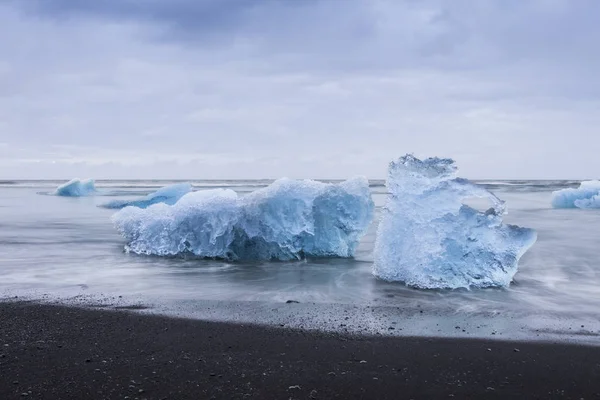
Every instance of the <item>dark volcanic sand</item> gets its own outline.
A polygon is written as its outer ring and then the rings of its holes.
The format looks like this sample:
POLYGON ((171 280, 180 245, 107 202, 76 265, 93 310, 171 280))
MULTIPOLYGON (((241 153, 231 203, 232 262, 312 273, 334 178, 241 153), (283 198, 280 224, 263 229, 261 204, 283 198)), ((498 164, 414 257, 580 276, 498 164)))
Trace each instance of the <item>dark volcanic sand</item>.
POLYGON ((119 311, 103 311, 24 303, 0 303, 0 399, 42 398, 47 399, 311 399, 369 399, 494 398, 587 399, 600 398, 600 348, 560 344, 518 343, 492 341, 412 338, 348 337, 270 328, 157 317, 119 311))

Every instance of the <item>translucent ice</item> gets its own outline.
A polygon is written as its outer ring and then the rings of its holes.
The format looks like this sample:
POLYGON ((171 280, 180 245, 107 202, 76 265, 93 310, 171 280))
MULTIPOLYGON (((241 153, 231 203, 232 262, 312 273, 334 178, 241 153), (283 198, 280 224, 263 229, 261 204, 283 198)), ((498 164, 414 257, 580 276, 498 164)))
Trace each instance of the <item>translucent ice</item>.
POLYGON ((576 189, 572 188, 557 191, 553 193, 552 202, 552 206, 555 208, 600 208, 600 181, 594 180, 596 181, 587 181, 581 182, 580 187, 576 189))
POLYGON ((359 241, 372 219, 373 207, 368 181, 364 178, 358 177, 339 184, 328 184, 309 180, 301 181, 281 179, 269 186, 242 197, 230 190, 217 189, 188 193, 172 206, 165 204, 156 204, 144 209, 132 207, 125 208, 113 215, 113 222, 128 242, 126 250, 141 254, 168 255, 190 253, 203 257, 237 260, 243 259, 278 260, 300 259, 306 256, 331 257, 352 257, 359 241))
POLYGON ((112 219, 118 229, 128 242, 126 250, 139 254, 172 255, 189 252, 205 257, 228 258, 229 247, 234 238, 234 226, 239 217, 238 197, 236 193, 230 190, 218 189, 187 193, 176 204, 171 206, 163 203, 155 204, 145 209, 134 207, 126 207, 115 214, 112 219))
POLYGON ((153 204, 162 203, 173 205, 182 197, 186 194, 192 191, 192 185, 188 183, 180 183, 161 188, 155 192, 150 194, 141 200, 115 200, 102 205, 101 207, 112 209, 119 209, 130 206, 141 208, 146 208, 153 204))
POLYGON ((54 194, 58 196, 73 197, 78 197, 87 196, 92 194, 96 192, 94 181, 90 179, 86 180, 81 180, 76 178, 60 186, 55 190, 54 194))
POLYGON ((502 216, 505 212, 504 203, 489 191, 466 180, 455 177, 456 167, 452 159, 430 158, 422 161, 411 155, 407 155, 390 164, 386 185, 389 192, 388 198, 378 230, 375 246, 374 274, 384 280, 405 282, 409 286, 428 289, 439 288, 500 287, 509 285, 518 268, 518 260, 537 239, 535 230, 502 224, 502 216), (486 198, 493 206, 484 213, 462 203, 469 198, 486 198))

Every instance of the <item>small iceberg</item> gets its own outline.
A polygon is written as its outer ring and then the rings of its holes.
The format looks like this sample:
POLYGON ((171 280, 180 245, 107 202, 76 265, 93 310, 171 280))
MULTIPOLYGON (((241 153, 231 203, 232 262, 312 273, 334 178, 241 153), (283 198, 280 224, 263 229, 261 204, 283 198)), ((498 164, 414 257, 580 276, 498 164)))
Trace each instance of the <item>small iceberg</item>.
POLYGON ((201 257, 231 260, 292 260, 307 257, 352 257, 360 239, 371 222, 374 208, 367 178, 358 177, 338 184, 330 184, 308 180, 299 181, 282 178, 267 187, 242 197, 230 189, 220 189, 190 192, 173 205, 161 203, 152 205, 146 208, 126 207, 116 213, 112 218, 116 227, 127 241, 126 251, 141 254, 165 256, 189 253, 201 257))
POLYGON ((175 184, 161 188, 155 192, 150 194, 144 198, 139 200, 115 200, 102 205, 100 207, 111 209, 119 209, 131 206, 144 209, 154 204, 163 203, 170 205, 177 203, 183 196, 192 191, 192 185, 189 183, 178 183, 180 184, 175 184))
POLYGON ((573 188, 565 189, 553 192, 552 205, 555 208, 576 208, 585 209, 600 208, 600 181, 596 180, 591 181, 585 181, 581 182, 579 188, 573 188))
POLYGON ((505 212, 504 202, 485 189, 466 180, 455 177, 457 169, 453 160, 436 158, 421 160, 411 155, 407 155, 390 164, 386 184, 389 194, 376 237, 373 272, 377 277, 389 281, 399 281, 416 288, 431 289, 444 288, 448 289, 482 287, 504 287, 509 285, 517 271, 519 258, 536 242, 537 236, 535 230, 502 224, 502 216, 505 212), (485 198, 491 203, 491 208, 484 213, 462 203, 469 198, 485 198))
POLYGON ((96 191, 94 180, 90 179, 82 180, 76 178, 62 185, 58 186, 53 194, 57 196, 72 197, 79 197, 88 196, 94 194, 96 191))

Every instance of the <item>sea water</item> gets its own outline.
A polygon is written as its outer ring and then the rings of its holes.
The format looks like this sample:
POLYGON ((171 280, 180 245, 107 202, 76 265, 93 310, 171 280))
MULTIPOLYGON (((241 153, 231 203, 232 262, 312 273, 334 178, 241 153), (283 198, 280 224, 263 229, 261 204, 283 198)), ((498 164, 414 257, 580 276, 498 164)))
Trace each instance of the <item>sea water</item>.
MULTIPOLYGON (((96 189, 104 195, 70 198, 49 195, 62 181, 0 181, 0 297, 57 300, 84 298, 93 304, 121 298, 149 305, 162 313, 213 319, 282 324, 312 328, 399 334, 499 336, 510 338, 538 337, 542 334, 595 341, 600 334, 600 272, 599 243, 600 210, 556 209, 551 207, 552 191, 579 186, 577 181, 484 181, 478 182, 506 202, 508 214, 503 221, 535 229, 538 234, 538 241, 522 258, 512 284, 506 289, 442 290, 419 290, 377 279, 372 273, 375 233, 387 193, 383 181, 371 180, 370 186, 375 204, 375 218, 352 258, 318 258, 286 262, 229 262, 181 256, 173 257, 141 256, 124 252, 125 242, 111 222, 114 210, 97 207, 111 200, 136 200, 176 181, 96 181, 96 189), (288 299, 299 303, 287 304, 288 299)), ((232 189, 242 196, 269 184, 271 180, 221 181, 191 180, 194 190, 219 188, 232 189)), ((487 205, 474 200, 471 206, 485 209, 487 205)))

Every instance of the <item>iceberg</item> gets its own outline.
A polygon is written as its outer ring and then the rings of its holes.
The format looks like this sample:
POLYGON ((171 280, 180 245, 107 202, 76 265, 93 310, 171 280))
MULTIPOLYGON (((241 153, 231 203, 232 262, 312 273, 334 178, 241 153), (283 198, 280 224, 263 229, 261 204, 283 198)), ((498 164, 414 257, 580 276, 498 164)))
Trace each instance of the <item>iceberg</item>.
POLYGON ((411 155, 407 155, 390 164, 386 184, 389 194, 378 229, 375 245, 373 274, 385 281, 402 281, 409 286, 425 289, 452 289, 463 288, 504 287, 509 285, 517 271, 519 258, 536 242, 537 236, 535 230, 502 224, 502 216, 505 212, 504 202, 487 190, 464 179, 455 177, 457 169, 453 160, 436 158, 421 160, 411 155), (491 208, 484 213, 462 203, 468 198, 483 198, 491 202, 491 208))
POLYGON ((581 182, 579 188, 573 188, 565 189, 553 192, 552 205, 555 208, 578 208, 583 209, 600 208, 600 181, 595 180, 593 181, 585 181, 581 182))
POLYGON ((207 190, 187 193, 173 205, 161 203, 152 205, 146 208, 126 207, 116 213, 111 219, 127 242, 126 251, 141 254, 165 256, 181 254, 191 254, 201 257, 231 260, 292 260, 307 257, 352 257, 359 242, 371 221, 374 207, 367 178, 358 177, 338 184, 331 184, 308 180, 300 181, 283 178, 266 187, 242 197, 232 190, 226 189, 207 190))
POLYGON ((139 200, 115 200, 102 205, 100 207, 111 209, 119 209, 130 206, 141 208, 146 208, 154 204, 163 203, 170 205, 174 204, 186 194, 192 191, 192 185, 189 183, 178 183, 180 184, 175 184, 161 188, 155 192, 150 194, 144 198, 139 200))
POLYGON ((96 192, 94 181, 91 179, 85 180, 81 180, 76 178, 62 185, 58 186, 53 194, 58 196, 73 197, 77 197, 88 196, 96 192))

